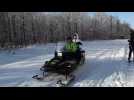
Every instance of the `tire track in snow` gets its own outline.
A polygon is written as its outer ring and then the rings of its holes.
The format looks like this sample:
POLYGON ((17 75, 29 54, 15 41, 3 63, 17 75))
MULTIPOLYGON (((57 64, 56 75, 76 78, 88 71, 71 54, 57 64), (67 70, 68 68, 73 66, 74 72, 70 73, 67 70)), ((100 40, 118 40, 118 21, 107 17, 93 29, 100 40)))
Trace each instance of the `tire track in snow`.
MULTIPOLYGON (((116 87, 121 86, 122 87, 126 86, 126 82, 123 81, 125 81, 125 77, 123 80, 122 75, 122 73, 118 71, 125 70, 127 70, 123 68, 125 67, 121 66, 124 64, 121 64, 125 61, 123 60, 126 59, 126 45, 125 47, 114 49, 111 51, 111 55, 113 55, 109 58, 109 62, 111 59, 111 64, 115 62, 115 59, 119 56, 120 52, 123 53, 123 56, 121 56, 120 62, 114 65, 116 70, 115 69, 115 73, 112 78, 113 82, 112 85, 114 82, 114 86, 118 86, 116 87), (124 52, 121 51, 123 48, 124 52)), ((105 78, 100 85, 100 87, 102 83, 103 84, 105 80, 105 78)), ((118 59, 119 61, 119 58, 118 59)))
MULTIPOLYGON (((90 63, 88 63, 86 65, 83 66, 79 69, 80 70, 80 74, 76 75, 77 77, 80 77, 76 80, 76 83, 80 82, 82 78, 84 78, 87 77, 87 75, 83 75, 83 73, 87 73, 88 74, 89 73, 91 76, 93 73, 97 73, 96 71, 99 71, 97 70, 98 66, 94 66, 94 68, 91 68, 92 70, 90 70, 90 67, 87 66, 91 66, 91 64, 93 65, 93 64, 96 64, 94 62, 93 63, 89 61, 91 60, 91 58, 90 59, 87 59, 87 62, 90 62, 90 63), (97 67, 95 68, 95 67, 97 67), (81 71, 81 70, 83 70, 81 71), (89 72, 88 72, 89 71, 89 72)), ((96 55, 96 57, 94 59, 100 59, 100 58, 105 56, 109 54, 111 54, 111 51, 107 50, 107 53, 105 49, 103 52, 102 51, 98 51, 98 52, 102 52, 99 55, 96 55)), ((93 81, 93 85, 90 86, 97 86, 103 82, 103 80, 93 81)), ((93 61, 93 60, 92 60, 93 61)), ((102 63, 102 62, 101 62, 102 63)), ((89 76, 90 77, 90 76, 89 76)), ((75 83, 74 83, 75 84, 75 83)), ((89 85, 90 85, 90 84, 89 85)))
MULTIPOLYGON (((114 49, 116 48, 111 49, 113 50, 108 50, 104 55, 105 50, 98 58, 96 55, 96 59, 105 58, 103 59, 108 59, 107 62, 107 63, 111 64, 115 62, 116 58, 117 56, 118 58, 118 53, 122 50, 119 48, 114 49), (107 57, 109 58, 106 58, 107 57)), ((118 71, 120 69, 117 68, 118 66, 117 64, 116 67, 114 63, 114 67, 113 65, 115 73, 113 76, 112 76, 110 81, 112 81, 112 83, 113 81, 112 86, 113 84, 114 83, 114 86, 124 86, 126 85, 122 82, 121 78, 120 74, 121 75, 118 71)), ((96 81, 92 80, 90 81, 89 79, 88 83, 90 83, 89 85, 88 85, 89 87, 92 83, 91 87, 92 86, 96 87, 94 86, 101 86, 106 85, 102 83, 105 83, 106 77, 103 78, 101 78, 101 79, 96 81)), ((103 63, 105 63, 105 61, 103 62, 104 61, 100 62, 103 66, 103 63)), ((124 57, 123 57, 121 61, 124 60, 124 57)), ((85 67, 86 69, 86 66, 82 66, 85 67)), ((99 71, 99 70, 100 69, 96 70, 99 71)), ((78 83, 77 81, 76 83, 78 83)), ((118 64, 117 62, 116 65, 117 63, 118 64)))
MULTIPOLYGON (((123 47, 121 48, 118 48, 111 50, 111 56, 112 54, 111 58, 109 55, 109 60, 112 65, 112 62, 115 68, 115 73, 112 77, 111 80, 112 78, 113 82, 112 85, 114 82, 114 86, 123 86, 121 87, 126 86, 126 82, 125 84, 124 79, 122 79, 122 76, 120 72, 118 72, 122 70, 122 63, 120 62, 124 62, 125 57, 124 59, 125 55, 124 57, 125 54, 125 51, 124 49, 126 48, 123 47), (119 60, 120 52, 123 53, 123 56, 122 55, 120 59, 119 60), (114 64, 114 63, 117 59, 118 56, 118 61, 119 59, 118 63, 114 64), (124 51, 124 52, 122 52, 122 48, 124 50, 124 51)), ((105 79, 104 79, 100 85, 104 83, 105 79)))

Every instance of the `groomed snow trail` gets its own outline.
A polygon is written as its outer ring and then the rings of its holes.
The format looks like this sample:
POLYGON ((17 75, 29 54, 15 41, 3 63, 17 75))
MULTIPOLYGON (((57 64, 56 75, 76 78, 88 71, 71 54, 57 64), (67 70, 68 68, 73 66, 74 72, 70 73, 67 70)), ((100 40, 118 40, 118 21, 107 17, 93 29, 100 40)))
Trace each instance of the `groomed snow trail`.
POLYGON ((78 76, 76 80, 72 85, 72 86, 77 87, 120 87, 127 86, 128 77, 130 77, 127 74, 128 68, 127 57, 128 51, 127 42, 119 40, 114 40, 116 41, 97 41, 89 43, 89 45, 87 42, 87 46, 84 46, 89 48, 86 48, 87 54, 86 58, 87 58, 86 64, 82 67, 84 68, 79 68, 79 72, 76 73, 76 76, 78 76))
MULTIPOLYGON (((86 63, 82 66, 81 66, 73 73, 77 76, 76 77, 75 81, 68 86, 73 87, 121 87, 134 86, 134 63, 128 64, 127 60, 128 52, 128 45, 127 40, 102 40, 100 41, 90 41, 84 42, 83 48, 86 50, 86 63)), ((15 55, 12 55, 5 52, 1 52, 0 55, 0 86, 6 86, 31 87, 55 87, 54 83, 56 82, 56 78, 54 81, 54 76, 58 79, 59 77, 55 75, 51 76, 47 79, 44 81, 40 82, 32 79, 31 77, 37 73, 40 73, 39 68, 43 65, 46 60, 48 60, 53 57, 54 48, 54 44, 47 44, 49 45, 41 46, 33 46, 28 48, 17 50, 15 55)))

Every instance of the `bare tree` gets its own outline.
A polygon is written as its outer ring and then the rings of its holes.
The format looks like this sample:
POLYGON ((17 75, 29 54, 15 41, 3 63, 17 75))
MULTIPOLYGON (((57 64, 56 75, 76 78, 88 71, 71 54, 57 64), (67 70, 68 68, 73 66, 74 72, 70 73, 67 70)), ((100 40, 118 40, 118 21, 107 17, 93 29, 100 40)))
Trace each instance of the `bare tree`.
POLYGON ((118 17, 110 16, 103 12, 97 12, 94 16, 90 16, 90 13, 86 12, 0 12, 0 47, 3 48, 10 48, 14 47, 16 48, 26 46, 37 43, 41 44, 42 43, 64 41, 66 37, 72 35, 72 33, 78 33, 81 39, 84 40, 103 39, 109 39, 124 38, 128 38, 129 34, 129 29, 130 27, 128 23, 120 21, 118 17))

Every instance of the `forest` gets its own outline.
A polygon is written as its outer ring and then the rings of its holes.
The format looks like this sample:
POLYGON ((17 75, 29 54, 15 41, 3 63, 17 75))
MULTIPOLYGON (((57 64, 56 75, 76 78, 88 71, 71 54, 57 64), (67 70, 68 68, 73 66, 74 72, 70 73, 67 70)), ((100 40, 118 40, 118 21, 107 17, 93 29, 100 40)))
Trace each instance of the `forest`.
POLYGON ((129 32, 130 26, 129 24, 125 22, 121 22, 119 18, 115 16, 107 15, 106 13, 102 12, 97 12, 93 15, 90 15, 90 12, 0 12, 0 48, 6 48, 4 49, 11 48, 16 48, 25 47, 29 45, 38 44, 43 44, 52 42, 63 41, 65 40, 65 38, 73 33, 78 33, 80 38, 84 41, 95 40, 100 40, 121 39, 125 39, 129 37, 129 32))

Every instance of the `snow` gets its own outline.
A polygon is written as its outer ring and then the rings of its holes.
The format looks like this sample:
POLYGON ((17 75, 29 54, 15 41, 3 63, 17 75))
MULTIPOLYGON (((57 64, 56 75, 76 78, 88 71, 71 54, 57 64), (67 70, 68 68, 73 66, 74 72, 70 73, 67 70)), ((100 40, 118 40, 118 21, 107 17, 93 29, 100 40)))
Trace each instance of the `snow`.
MULTIPOLYGON (((97 41, 87 41, 83 42, 83 47, 86 51, 86 63, 82 66, 81 66, 73 73, 76 77, 75 81, 68 86, 73 87, 133 87, 134 85, 134 63, 127 63, 128 49, 128 44, 127 40, 99 40, 97 41)), ((62 76, 57 76, 57 74, 54 74, 47 79, 41 82, 36 80, 32 79, 32 76, 38 73, 40 73, 40 68, 44 63, 46 61, 52 58, 55 50, 55 44, 49 44, 45 45, 37 45, 26 47, 28 48, 17 49, 14 54, 7 53, 6 51, 1 51, 0 54, 0 87, 13 87, 11 86, 20 87, 55 87, 54 82, 55 84, 56 80, 60 78, 62 76)), ((63 46, 63 43, 59 44, 63 46)))

